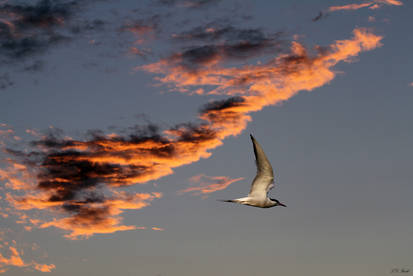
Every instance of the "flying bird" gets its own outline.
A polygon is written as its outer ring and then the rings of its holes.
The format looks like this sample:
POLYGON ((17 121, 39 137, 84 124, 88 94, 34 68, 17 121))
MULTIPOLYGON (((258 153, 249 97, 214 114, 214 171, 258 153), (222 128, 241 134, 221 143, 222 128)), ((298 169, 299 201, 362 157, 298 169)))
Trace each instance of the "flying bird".
POLYGON ((262 208, 270 208, 276 206, 281 206, 285 207, 287 206, 276 199, 270 198, 269 199, 268 194, 269 190, 273 188, 274 178, 273 170, 271 165, 266 156, 262 148, 252 135, 250 135, 253 145, 256 162, 257 169, 257 173, 251 185, 250 191, 247 197, 240 198, 231 200, 221 200, 224 202, 229 202, 252 206, 262 208))

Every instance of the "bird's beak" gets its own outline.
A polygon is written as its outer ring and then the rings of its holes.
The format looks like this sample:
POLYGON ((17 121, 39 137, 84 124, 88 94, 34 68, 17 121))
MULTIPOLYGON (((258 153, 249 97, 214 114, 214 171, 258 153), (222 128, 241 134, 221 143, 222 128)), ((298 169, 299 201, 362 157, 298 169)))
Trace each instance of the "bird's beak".
POLYGON ((280 206, 287 207, 285 204, 281 203, 277 204, 280 206))

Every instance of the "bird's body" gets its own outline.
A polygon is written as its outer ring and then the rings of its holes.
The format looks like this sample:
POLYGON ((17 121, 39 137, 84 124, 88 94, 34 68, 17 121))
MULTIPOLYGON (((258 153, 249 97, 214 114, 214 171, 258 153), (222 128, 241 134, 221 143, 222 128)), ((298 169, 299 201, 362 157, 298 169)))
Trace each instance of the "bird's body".
POLYGON ((274 178, 273 170, 271 165, 266 156, 262 148, 255 139, 252 135, 250 135, 253 144, 255 157, 256 159, 257 173, 251 185, 250 191, 247 197, 240 198, 231 200, 223 200, 226 202, 230 202, 257 207, 264 208, 270 208, 276 206, 281 206, 286 207, 284 204, 275 199, 269 198, 268 195, 269 190, 273 188, 274 178))

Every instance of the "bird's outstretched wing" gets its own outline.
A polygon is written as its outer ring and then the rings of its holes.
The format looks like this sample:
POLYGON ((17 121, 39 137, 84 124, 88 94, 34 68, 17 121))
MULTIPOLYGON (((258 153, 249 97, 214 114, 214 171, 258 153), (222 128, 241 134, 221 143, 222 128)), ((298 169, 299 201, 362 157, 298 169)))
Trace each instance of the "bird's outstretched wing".
POLYGON ((253 145, 256 162, 257 169, 257 173, 252 183, 250 192, 248 196, 253 197, 266 197, 268 192, 273 186, 274 176, 272 167, 265 154, 262 148, 252 135, 250 134, 253 145))

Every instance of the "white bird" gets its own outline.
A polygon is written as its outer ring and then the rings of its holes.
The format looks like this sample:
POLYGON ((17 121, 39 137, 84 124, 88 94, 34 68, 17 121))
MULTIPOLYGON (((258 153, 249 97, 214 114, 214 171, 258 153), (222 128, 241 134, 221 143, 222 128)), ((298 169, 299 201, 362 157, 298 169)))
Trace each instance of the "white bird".
POLYGON ((251 185, 250 191, 247 197, 240 198, 231 200, 221 200, 225 202, 229 202, 238 203, 251 206, 263 208, 270 208, 276 206, 281 206, 286 207, 286 205, 273 198, 269 198, 268 195, 269 190, 273 188, 274 178, 273 170, 271 165, 266 156, 262 148, 252 135, 250 134, 253 145, 256 162, 257 169, 257 173, 251 185))

